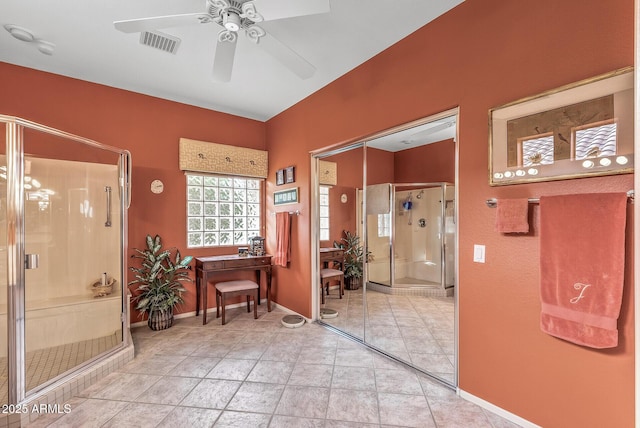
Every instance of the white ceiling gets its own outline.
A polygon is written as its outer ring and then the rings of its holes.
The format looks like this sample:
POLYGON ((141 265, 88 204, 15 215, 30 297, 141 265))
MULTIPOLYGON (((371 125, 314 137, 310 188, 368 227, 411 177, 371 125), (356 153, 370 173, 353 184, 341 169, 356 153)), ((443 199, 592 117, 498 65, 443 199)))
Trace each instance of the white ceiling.
MULTIPOLYGON (((462 2, 464 0, 330 0, 331 11, 327 13, 267 21, 260 24, 268 33, 287 45, 316 67, 316 72, 310 79, 302 80, 245 37, 239 36, 231 82, 215 83, 211 76, 217 34, 221 27, 214 23, 160 29, 160 31, 182 39, 177 54, 172 54, 141 45, 138 33, 128 35, 114 29, 114 21, 165 15, 206 12, 206 0, 1 0, 0 5, 0 61, 71 77, 235 115, 265 121, 283 111, 462 2), (29 29, 36 38, 55 44, 52 56, 41 54, 35 44, 17 40, 1 27, 8 23, 29 29)), ((307 0, 283 0, 298 4, 307 0)), ((272 0, 259 0, 264 7, 272 0)))

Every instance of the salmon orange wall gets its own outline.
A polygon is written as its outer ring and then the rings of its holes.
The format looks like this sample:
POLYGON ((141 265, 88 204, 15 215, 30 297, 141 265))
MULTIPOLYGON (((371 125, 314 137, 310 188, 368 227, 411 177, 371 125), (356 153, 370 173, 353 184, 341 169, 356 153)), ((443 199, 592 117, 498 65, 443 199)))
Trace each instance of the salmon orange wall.
POLYGON ((455 144, 453 140, 446 140, 411 149, 398 152, 394 155, 395 172, 395 183, 401 183, 428 182, 444 182, 455 183, 455 144))
MULTIPOLYGON (((459 324, 459 385, 462 390, 543 427, 628 427, 634 425, 634 346, 632 276, 633 248, 629 248, 623 306, 619 322, 620 346, 610 350, 587 349, 543 334, 539 328, 539 296, 537 207, 532 208, 533 233, 525 236, 501 236, 493 231, 495 212, 484 205, 488 197, 535 197, 554 194, 623 191, 632 188, 632 175, 570 180, 493 188, 488 185, 488 109, 505 103, 633 64, 634 0, 597 1, 579 0, 523 2, 498 0, 467 0, 459 6, 357 68, 267 122, 267 146, 274 159, 284 163, 293 158, 300 166, 301 210, 309 211, 309 151, 353 141, 392 127, 459 106, 459 324), (472 262, 473 244, 486 244, 486 264, 472 262)), ((277 270, 279 286, 283 280, 295 295, 282 296, 282 303, 308 316, 311 312, 310 243, 311 223, 308 215, 297 222, 295 264, 287 271, 277 270)))
MULTIPOLYGON (((265 150, 265 123, 129 92, 0 62, 0 114, 16 116, 130 151, 133 159, 132 184, 132 202, 129 212, 129 255, 132 248, 143 248, 146 234, 160 234, 165 247, 178 247, 183 255, 201 256, 229 252, 229 248, 224 249, 190 250, 186 249, 186 203, 185 178, 178 166, 178 144, 181 137, 265 150), (154 178, 164 181, 164 192, 158 195, 151 193, 149 186, 154 178)), ((195 283, 186 284, 185 304, 178 308, 178 312, 191 312, 195 310, 195 283)), ((78 156, 77 148, 58 143, 54 150, 64 156, 73 158, 78 156)), ((215 306, 215 294, 210 292, 209 306, 215 306)), ((140 321, 133 312, 131 322, 140 321)))

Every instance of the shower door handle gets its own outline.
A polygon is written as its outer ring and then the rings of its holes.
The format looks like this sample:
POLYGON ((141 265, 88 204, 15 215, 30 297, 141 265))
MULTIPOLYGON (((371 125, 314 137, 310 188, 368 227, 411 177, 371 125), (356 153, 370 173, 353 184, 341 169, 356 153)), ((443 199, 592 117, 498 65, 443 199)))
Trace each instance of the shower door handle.
POLYGON ((111 227, 111 187, 109 186, 105 186, 106 198, 106 203, 107 207, 106 218, 105 227, 111 227))
POLYGON ((25 269, 35 269, 39 267, 39 254, 25 254, 25 269))

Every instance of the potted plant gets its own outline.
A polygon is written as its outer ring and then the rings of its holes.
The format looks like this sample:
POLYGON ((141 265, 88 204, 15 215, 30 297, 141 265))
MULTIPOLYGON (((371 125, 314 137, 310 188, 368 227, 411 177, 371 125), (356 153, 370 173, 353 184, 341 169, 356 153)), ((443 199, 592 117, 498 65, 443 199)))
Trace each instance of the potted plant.
MULTIPOLYGON (((344 235, 340 242, 334 240, 334 247, 344 249, 344 257, 345 261, 344 266, 345 288, 352 290, 360 288, 362 282, 363 272, 363 266, 365 254, 363 247, 360 244, 360 238, 355 234, 353 234, 349 231, 343 231, 344 235)), ((371 261, 371 254, 367 251, 367 261, 371 261)))
POLYGON ((175 249, 175 256, 171 255, 173 249, 162 249, 161 238, 158 234, 154 238, 147 234, 146 241, 147 248, 143 250, 134 249, 137 253, 131 256, 141 260, 141 267, 129 267, 135 274, 135 279, 129 282, 129 286, 137 284, 136 293, 133 299, 136 304, 135 309, 140 311, 140 317, 148 313, 148 325, 153 330, 161 330, 171 327, 173 320, 173 307, 184 302, 182 295, 186 290, 181 283, 192 280, 187 271, 193 256, 181 257, 179 250, 175 249))

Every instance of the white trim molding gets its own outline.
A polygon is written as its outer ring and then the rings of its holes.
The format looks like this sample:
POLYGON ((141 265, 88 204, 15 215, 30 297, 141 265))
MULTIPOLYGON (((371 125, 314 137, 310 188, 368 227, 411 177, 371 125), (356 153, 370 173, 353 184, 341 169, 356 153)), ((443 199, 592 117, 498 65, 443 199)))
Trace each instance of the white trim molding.
POLYGON ((519 416, 505 410, 491 403, 473 395, 458 388, 457 392, 460 397, 481 407, 507 420, 524 428, 541 428, 541 427, 519 416))

